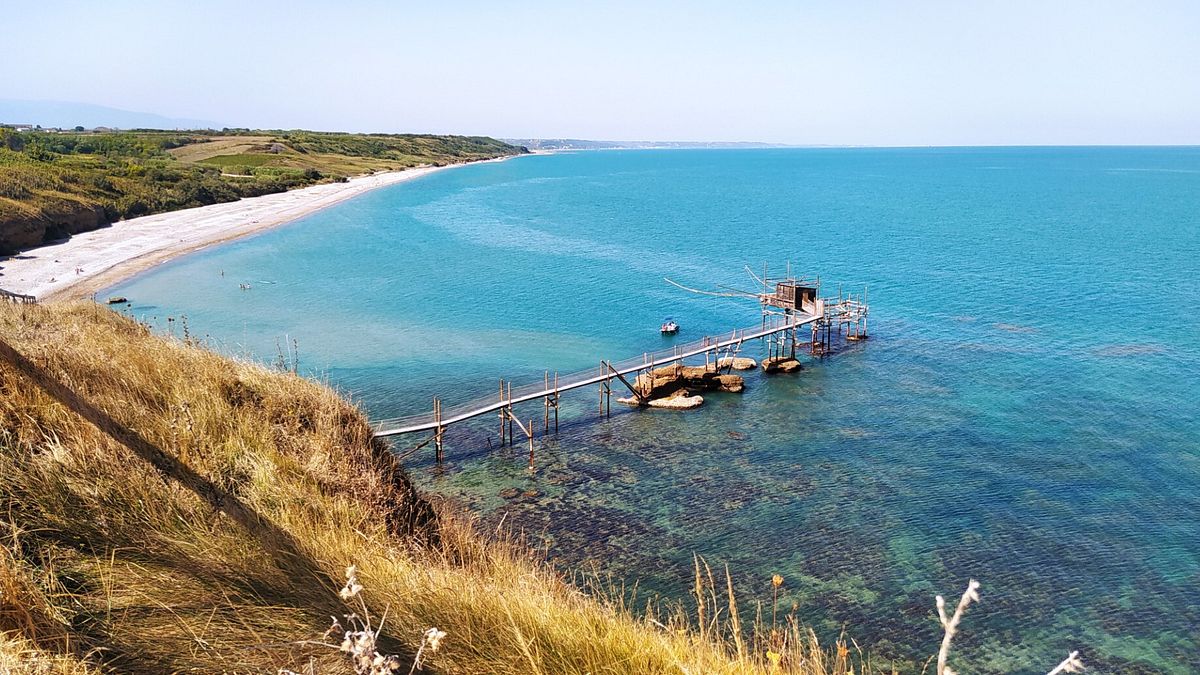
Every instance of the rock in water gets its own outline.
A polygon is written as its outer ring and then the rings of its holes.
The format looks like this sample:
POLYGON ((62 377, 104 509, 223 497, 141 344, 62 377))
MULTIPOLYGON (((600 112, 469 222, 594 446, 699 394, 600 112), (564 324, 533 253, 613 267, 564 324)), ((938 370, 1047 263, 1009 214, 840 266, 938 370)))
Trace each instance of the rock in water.
POLYGON ((726 374, 718 376, 717 380, 720 383, 719 390, 732 393, 741 393, 744 389, 744 379, 738 375, 726 374))
POLYGON ((751 370, 756 368, 759 364, 753 358, 743 357, 725 357, 718 360, 718 368, 731 368, 734 370, 751 370))
POLYGON ((763 361, 762 365, 764 372, 769 373, 781 372, 788 373, 803 369, 800 363, 797 359, 790 357, 771 357, 763 361))
POLYGON ((731 392, 741 392, 744 388, 744 380, 738 375, 718 373, 717 369, 704 366, 670 366, 655 369, 651 373, 639 375, 633 387, 645 397, 650 399, 669 398, 674 397, 681 388, 692 390, 708 391, 715 390, 731 392))
POLYGON ((702 405, 704 401, 702 396, 696 395, 694 396, 682 396, 667 398, 654 399, 650 401, 648 405, 655 408, 676 409, 691 409, 696 408, 702 405))

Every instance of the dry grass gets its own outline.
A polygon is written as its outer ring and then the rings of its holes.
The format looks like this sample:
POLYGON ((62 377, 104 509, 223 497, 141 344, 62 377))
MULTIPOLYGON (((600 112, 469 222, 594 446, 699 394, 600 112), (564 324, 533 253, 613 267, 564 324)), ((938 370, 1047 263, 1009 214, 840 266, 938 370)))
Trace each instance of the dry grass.
POLYGON ((465 520, 448 513, 435 518, 388 454, 372 441, 363 415, 329 390, 300 378, 219 357, 199 347, 159 339, 136 324, 92 305, 43 307, 0 305, 0 338, 29 360, 0 361, 0 635, 0 664, 27 654, 31 672, 83 672, 87 663, 103 671, 296 672, 353 672, 352 663, 336 650, 317 644, 333 617, 349 612, 338 593, 352 564, 365 589, 356 598, 382 626, 376 648, 410 663, 430 627, 447 632, 436 652, 423 655, 427 670, 452 673, 846 673, 861 656, 839 643, 826 650, 790 618, 737 631, 727 578, 696 561, 696 604, 690 615, 678 610, 634 614, 619 602, 576 590, 515 541, 484 541, 465 520))
POLYGON ((249 152, 256 146, 270 143, 275 140, 275 136, 211 136, 204 142, 192 143, 168 150, 169 154, 184 162, 199 162, 212 157, 228 154, 239 154, 249 152))
POLYGON ((324 174, 349 176, 378 171, 400 170, 428 161, 418 157, 408 162, 394 160, 323 153, 299 153, 287 146, 277 136, 216 136, 206 141, 181 146, 167 151, 178 161, 190 163, 202 163, 217 159, 223 159, 222 165, 249 165, 296 169, 315 168, 324 174), (240 163, 237 156, 260 157, 264 147, 273 144, 280 145, 277 154, 269 154, 267 161, 255 162, 250 159, 240 163))

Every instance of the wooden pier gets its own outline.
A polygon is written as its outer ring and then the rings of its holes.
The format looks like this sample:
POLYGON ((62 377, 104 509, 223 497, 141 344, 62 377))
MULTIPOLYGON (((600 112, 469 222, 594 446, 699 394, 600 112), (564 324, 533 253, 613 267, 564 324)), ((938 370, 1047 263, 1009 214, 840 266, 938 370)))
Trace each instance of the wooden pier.
MULTIPOLYGON (((456 406, 447 410, 437 401, 432 412, 400 418, 378 420, 372 423, 375 436, 382 437, 433 430, 485 414, 507 411, 511 423, 511 410, 514 405, 545 398, 547 409, 553 408, 557 416, 557 399, 564 392, 584 387, 600 385, 610 392, 613 380, 622 380, 625 376, 672 364, 691 357, 707 354, 716 360, 736 353, 745 342, 795 330, 818 321, 823 317, 817 315, 795 316, 791 321, 776 322, 769 326, 735 330, 728 335, 707 337, 697 341, 618 362, 602 361, 599 367, 563 376, 544 377, 544 381, 513 390, 510 383, 501 382, 501 395, 488 397, 456 406)), ((602 407, 607 396, 602 396, 602 407)))
POLYGON ((5 301, 17 304, 36 304, 36 298, 31 295, 20 294, 2 289, 0 289, 0 301, 5 301))
POLYGON ((600 414, 609 414, 614 380, 629 389, 638 403, 645 403, 645 395, 625 376, 633 374, 635 383, 643 372, 649 374, 664 366, 682 364, 685 359, 704 356, 706 366, 717 369, 724 358, 729 363, 747 341, 766 340, 770 360, 795 359, 798 346, 807 343, 810 354, 820 357, 830 353, 834 337, 844 334, 847 340, 866 339, 867 307, 864 296, 819 297, 819 284, 788 277, 771 281, 763 275, 764 293, 746 295, 758 300, 763 311, 760 325, 733 331, 617 362, 601 361, 597 367, 566 375, 546 372, 542 381, 515 388, 508 382, 501 380, 495 394, 449 407, 444 407, 440 398, 434 397, 431 411, 402 417, 372 421, 373 435, 383 437, 431 431, 432 435, 409 452, 433 442, 438 460, 442 460, 444 431, 451 425, 487 414, 498 415, 501 444, 514 442, 514 424, 529 442, 531 465, 533 461, 535 419, 521 420, 514 412, 515 405, 539 400, 543 401, 543 432, 548 434, 552 417, 557 431, 559 403, 564 392, 591 386, 598 386, 600 414), (799 340, 800 328, 810 328, 810 338, 805 341, 799 340))

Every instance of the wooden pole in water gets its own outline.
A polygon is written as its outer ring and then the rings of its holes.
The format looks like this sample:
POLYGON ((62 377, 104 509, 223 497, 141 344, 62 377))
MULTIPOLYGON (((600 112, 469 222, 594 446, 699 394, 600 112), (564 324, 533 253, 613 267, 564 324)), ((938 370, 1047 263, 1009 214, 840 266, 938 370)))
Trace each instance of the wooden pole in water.
POLYGON ((508 426, 508 434, 510 447, 513 443, 513 429, 512 431, 513 421, 512 396, 511 391, 511 382, 506 384, 507 392, 507 398, 508 404, 507 408, 509 421, 508 426))
MULTIPOLYGON (((500 423, 500 445, 503 446, 505 439, 505 408, 502 406, 499 411, 498 415, 500 423)), ((499 379, 499 400, 502 405, 504 402, 504 383, 503 379, 499 379)))
MULTIPOLYGON (((544 434, 549 432, 549 419, 550 399, 548 393, 544 398, 544 434)), ((544 390, 549 392, 549 378, 548 371, 545 371, 544 378, 544 390)))
MULTIPOLYGON (((864 306, 865 311, 869 312, 869 306, 866 305, 869 301, 868 291, 868 287, 864 285, 864 296, 863 300, 864 306)), ((867 316, 865 313, 862 318, 862 322, 863 326, 862 331, 864 336, 868 335, 867 316)))
POLYGON ((558 433, 558 411, 560 400, 560 396, 558 386, 558 374, 556 370, 554 381, 554 418, 555 432, 558 433))
POLYGON ((529 422, 528 438, 529 452, 529 464, 532 469, 534 465, 534 444, 533 425, 534 421, 532 418, 529 422))
POLYGON ((435 453, 436 461, 440 464, 443 459, 443 432, 441 408, 441 403, 439 397, 434 397, 434 414, 436 427, 435 430, 435 453))

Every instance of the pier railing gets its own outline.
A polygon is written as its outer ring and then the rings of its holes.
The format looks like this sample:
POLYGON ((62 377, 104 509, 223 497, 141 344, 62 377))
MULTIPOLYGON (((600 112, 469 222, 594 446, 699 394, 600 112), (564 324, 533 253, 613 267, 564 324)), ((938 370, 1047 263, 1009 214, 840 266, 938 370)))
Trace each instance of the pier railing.
POLYGON ((667 365, 707 353, 720 357, 723 351, 730 354, 743 343, 801 327, 822 319, 817 315, 769 315, 758 325, 704 338, 618 361, 608 362, 572 373, 547 375, 540 381, 509 388, 501 384, 494 393, 453 405, 440 407, 440 416, 432 410, 400 417, 377 420, 371 423, 375 436, 387 436, 431 430, 484 414, 499 411, 517 404, 559 394, 563 392, 612 380, 617 374, 624 375, 667 365))
POLYGON ((16 293, 2 289, 0 289, 0 301, 6 301, 19 304, 35 304, 36 300, 35 296, 16 293))

